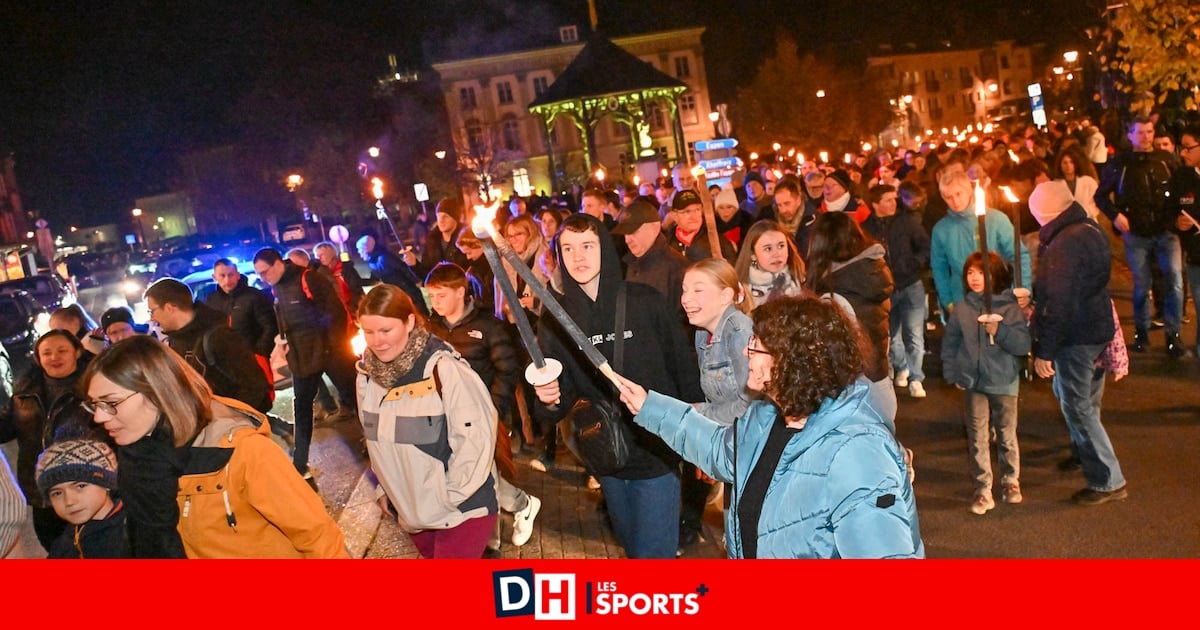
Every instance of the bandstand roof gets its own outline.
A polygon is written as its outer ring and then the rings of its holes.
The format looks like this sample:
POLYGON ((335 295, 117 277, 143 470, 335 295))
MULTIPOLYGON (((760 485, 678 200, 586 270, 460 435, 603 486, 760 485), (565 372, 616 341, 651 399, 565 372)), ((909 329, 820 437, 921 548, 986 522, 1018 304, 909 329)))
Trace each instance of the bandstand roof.
POLYGON ((658 70, 650 64, 643 61, 600 34, 593 34, 578 55, 547 89, 542 95, 529 104, 529 109, 533 110, 552 104, 611 95, 638 93, 646 90, 669 89, 686 90, 687 84, 658 70))

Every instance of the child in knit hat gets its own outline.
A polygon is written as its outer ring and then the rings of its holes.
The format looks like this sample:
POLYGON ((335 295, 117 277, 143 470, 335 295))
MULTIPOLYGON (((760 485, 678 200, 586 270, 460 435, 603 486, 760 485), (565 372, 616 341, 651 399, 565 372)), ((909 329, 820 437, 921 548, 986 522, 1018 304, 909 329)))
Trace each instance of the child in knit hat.
POLYGON ((64 531, 47 552, 49 558, 120 558, 129 556, 123 505, 114 495, 117 486, 117 461, 113 451, 106 443, 92 439, 75 439, 54 443, 43 452, 37 462, 35 477, 38 488, 46 497, 58 516, 74 527, 64 531))

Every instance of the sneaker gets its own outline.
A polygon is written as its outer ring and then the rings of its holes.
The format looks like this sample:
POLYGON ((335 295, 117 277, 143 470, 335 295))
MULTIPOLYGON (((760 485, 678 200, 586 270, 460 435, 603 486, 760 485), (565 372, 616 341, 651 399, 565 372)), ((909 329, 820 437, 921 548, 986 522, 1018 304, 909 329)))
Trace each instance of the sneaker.
POLYGON ((547 456, 543 455, 530 461, 530 467, 534 470, 540 472, 547 472, 552 463, 547 456))
POLYGON ((1161 315, 1153 318, 1151 322, 1151 329, 1155 330, 1165 328, 1165 323, 1161 315))
POLYGON ((1006 485, 1003 489, 1002 496, 1003 502, 1009 504, 1020 504, 1023 500, 1023 496, 1020 488, 1017 484, 1006 485))
POLYGON ((590 490, 596 491, 601 489, 601 485, 597 479, 593 476, 588 476, 587 483, 587 488, 590 490))
POLYGON ((1183 343, 1178 334, 1167 335, 1167 354, 1172 358, 1177 359, 1190 358, 1192 355, 1191 351, 1183 343))
POLYGON ((927 395, 921 381, 913 381, 908 384, 909 395, 913 398, 925 398, 927 395))
POLYGON ((985 491, 981 491, 975 495, 974 500, 969 508, 972 513, 978 515, 983 515, 995 507, 995 503, 990 490, 985 491))
POLYGON ((1072 501, 1078 505, 1087 506, 1091 506, 1098 505, 1112 501, 1123 500, 1127 498, 1128 494, 1125 485, 1112 491, 1102 491, 1086 488, 1076 493, 1071 497, 1072 501))
POLYGON ((1146 331, 1138 329, 1140 330, 1135 330, 1135 335, 1133 343, 1129 347, 1130 350, 1141 353, 1146 352, 1149 347, 1148 335, 1146 331))
POLYGON ((529 495, 527 505, 524 509, 514 513, 514 527, 512 537, 512 542, 514 546, 522 546, 528 542, 533 533, 534 521, 538 514, 542 503, 539 498, 529 495))
POLYGON ((894 378, 894 383, 896 387, 902 388, 909 387, 909 378, 910 372, 906 369, 898 372, 894 378))

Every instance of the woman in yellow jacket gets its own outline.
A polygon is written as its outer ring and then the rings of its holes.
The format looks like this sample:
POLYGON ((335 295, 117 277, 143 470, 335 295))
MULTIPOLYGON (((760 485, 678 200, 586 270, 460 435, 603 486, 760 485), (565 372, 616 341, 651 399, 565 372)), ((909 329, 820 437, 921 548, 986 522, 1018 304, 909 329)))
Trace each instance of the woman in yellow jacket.
POLYGON ((324 508, 322 501, 299 475, 284 452, 271 439, 266 417, 237 400, 214 396, 202 377, 162 343, 146 336, 135 336, 111 346, 93 362, 81 383, 89 398, 83 405, 118 446, 118 459, 123 463, 117 485, 129 511, 128 521, 131 546, 136 557, 179 557, 181 552, 189 558, 346 558, 343 534, 324 508))

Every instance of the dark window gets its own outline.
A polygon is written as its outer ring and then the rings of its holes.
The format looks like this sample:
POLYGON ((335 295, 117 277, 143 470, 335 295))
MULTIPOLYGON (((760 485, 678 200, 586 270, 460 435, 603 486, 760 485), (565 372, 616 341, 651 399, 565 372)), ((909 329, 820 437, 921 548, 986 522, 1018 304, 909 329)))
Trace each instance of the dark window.
POLYGON ((477 107, 476 95, 473 87, 464 87, 460 89, 460 105, 462 109, 473 109, 477 107))
POLYGON ((513 104, 513 95, 510 82, 504 81, 497 84, 497 92, 498 102, 501 104, 513 104))

